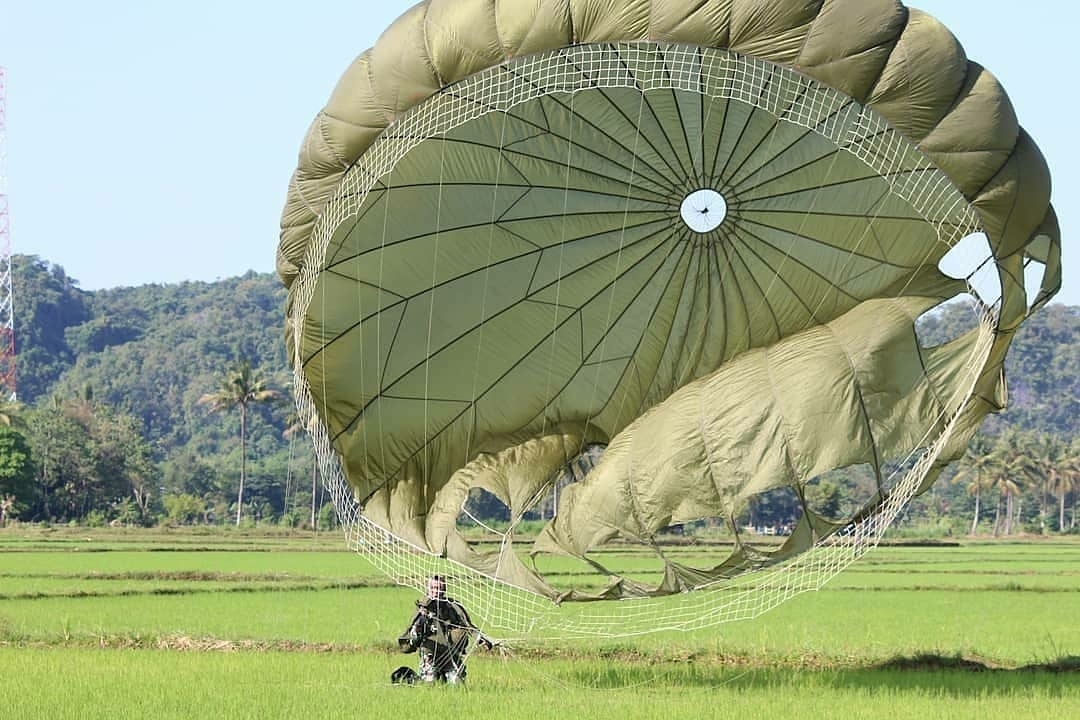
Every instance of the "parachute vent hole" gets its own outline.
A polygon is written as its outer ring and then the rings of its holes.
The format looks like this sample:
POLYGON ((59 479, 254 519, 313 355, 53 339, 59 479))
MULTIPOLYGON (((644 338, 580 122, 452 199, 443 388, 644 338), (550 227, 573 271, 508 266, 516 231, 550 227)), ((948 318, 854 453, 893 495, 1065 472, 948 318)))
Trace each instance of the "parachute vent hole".
POLYGON ((938 263, 939 270, 947 276, 966 281, 972 293, 987 305, 993 305, 1000 299, 1002 291, 995 261, 986 235, 980 231, 965 236, 950 249, 938 263))
POLYGON ((722 224, 727 215, 727 203, 723 195, 710 188, 702 188, 692 192, 685 197, 680 208, 680 213, 684 222, 693 232, 701 234, 711 232, 722 224))

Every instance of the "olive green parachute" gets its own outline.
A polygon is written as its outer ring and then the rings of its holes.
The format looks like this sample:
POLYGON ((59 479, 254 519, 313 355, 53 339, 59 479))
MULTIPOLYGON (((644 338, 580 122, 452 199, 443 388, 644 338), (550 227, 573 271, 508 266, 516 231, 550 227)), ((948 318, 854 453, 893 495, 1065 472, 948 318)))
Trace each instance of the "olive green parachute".
MULTIPOLYGON (((326 452, 324 474, 341 473, 360 521, 421 557, 440 558, 489 580, 551 600, 661 596, 709 587, 743 572, 782 564, 875 515, 891 517, 962 451, 984 416, 1006 404, 1002 364, 1014 329, 1060 286, 1060 241, 1046 165, 993 74, 968 59, 957 40, 935 18, 893 0, 429 0, 406 12, 348 68, 305 138, 284 210, 276 267, 289 292, 287 341, 302 412, 326 452), (658 538, 673 527, 707 519, 729 527, 732 546, 699 564, 668 558, 658 538), (939 345, 921 344, 916 322, 924 313, 960 296, 971 298, 976 318, 970 331, 939 345), (744 527, 748 512, 781 492, 800 509, 783 543, 761 544, 744 527), (951 248, 980 236, 996 289, 987 295, 941 267, 951 248), (654 548, 660 565, 656 578, 630 577, 610 568, 596 551, 615 540, 654 548), (460 527, 477 497, 501 503, 511 526, 494 545, 471 542, 460 527), (859 467, 868 474, 858 506, 841 510, 820 502, 814 485, 831 472, 859 467), (585 589, 542 569, 550 556, 574 558, 605 579, 585 589), (515 545, 513 527, 549 504, 542 530, 515 545), (1040 288, 1025 288, 1025 266, 1044 267, 1040 288)), ((369 551, 384 543, 376 533, 357 542, 369 551)))

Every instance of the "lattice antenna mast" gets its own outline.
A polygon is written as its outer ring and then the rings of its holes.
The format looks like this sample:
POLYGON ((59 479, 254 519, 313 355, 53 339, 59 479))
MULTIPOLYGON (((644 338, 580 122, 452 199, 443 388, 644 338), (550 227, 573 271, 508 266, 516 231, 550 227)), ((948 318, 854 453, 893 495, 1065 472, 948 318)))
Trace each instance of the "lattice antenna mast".
POLYGON ((0 397, 12 401, 16 400, 15 347, 13 306, 12 297, 12 277, 10 231, 6 168, 6 73, 4 68, 0 66, 0 397))

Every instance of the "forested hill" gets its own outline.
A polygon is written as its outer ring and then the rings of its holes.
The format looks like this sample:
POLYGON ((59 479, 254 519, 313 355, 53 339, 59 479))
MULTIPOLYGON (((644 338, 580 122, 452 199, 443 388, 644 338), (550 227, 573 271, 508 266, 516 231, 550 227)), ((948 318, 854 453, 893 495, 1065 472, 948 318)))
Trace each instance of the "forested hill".
MULTIPOLYGON (((206 410, 195 405, 199 396, 214 389, 222 372, 242 354, 285 389, 289 380, 283 342, 284 289, 275 275, 253 273, 220 281, 138 286, 86 293, 59 267, 33 256, 14 256, 13 285, 16 308, 15 333, 18 345, 18 386, 20 400, 32 405, 45 395, 80 396, 89 386, 95 399, 121 408, 141 418, 157 452, 165 455, 199 435, 206 418, 206 410)), ((1053 304, 1022 325, 1006 363, 1011 402, 1008 412, 992 422, 1075 437, 1080 423, 1080 308, 1053 304)), ((971 313, 958 304, 924 320, 921 334, 925 342, 949 336, 957 325, 970 325, 971 313)))
POLYGON ((253 273, 212 283, 198 282, 120 288, 93 292, 82 291, 63 269, 32 256, 13 257, 18 394, 20 401, 32 406, 45 396, 82 397, 88 390, 96 401, 120 408, 140 418, 157 452, 163 455, 197 437, 208 412, 196 402, 202 394, 215 390, 224 371, 243 355, 284 389, 288 380, 283 342, 285 290, 275 275, 253 273))

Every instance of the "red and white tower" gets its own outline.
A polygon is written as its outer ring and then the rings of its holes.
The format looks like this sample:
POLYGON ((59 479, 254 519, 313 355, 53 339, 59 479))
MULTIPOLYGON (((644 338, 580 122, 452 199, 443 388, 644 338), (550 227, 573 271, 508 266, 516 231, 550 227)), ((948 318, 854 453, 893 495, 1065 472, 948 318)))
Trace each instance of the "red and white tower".
POLYGON ((7 192, 6 159, 6 75, 4 67, 0 67, 0 399, 12 401, 16 400, 15 346, 13 309, 10 228, 7 192))

